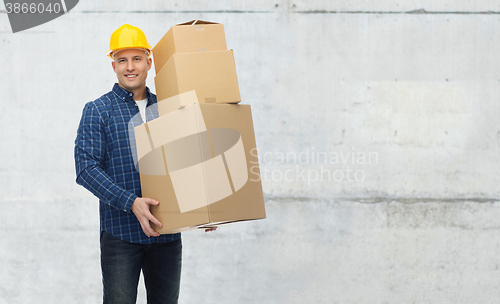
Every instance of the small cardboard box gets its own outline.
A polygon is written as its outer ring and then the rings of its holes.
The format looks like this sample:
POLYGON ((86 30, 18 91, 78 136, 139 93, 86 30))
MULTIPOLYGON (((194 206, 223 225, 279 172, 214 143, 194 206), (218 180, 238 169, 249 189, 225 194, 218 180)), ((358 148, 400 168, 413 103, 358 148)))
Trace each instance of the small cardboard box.
POLYGON ((172 26, 169 30, 155 46, 153 49, 153 55, 155 63, 155 70, 157 74, 174 53, 223 50, 227 50, 223 24, 198 20, 193 20, 188 22, 172 26))
POLYGON ((172 56, 156 76, 155 81, 156 93, 159 101, 190 91, 195 90, 198 97, 198 102, 203 103, 237 103, 241 101, 235 66, 234 56, 232 50, 227 50, 223 51, 214 51, 183 53, 177 53, 172 56))
POLYGON ((159 102, 158 106, 160 117, 135 128, 135 134, 141 181, 142 195, 160 201, 159 205, 151 207, 152 214, 163 224, 163 228, 153 225, 154 229, 161 234, 215 227, 224 224, 241 221, 261 219, 266 217, 250 105, 229 105, 198 103, 195 91, 193 91, 159 102))

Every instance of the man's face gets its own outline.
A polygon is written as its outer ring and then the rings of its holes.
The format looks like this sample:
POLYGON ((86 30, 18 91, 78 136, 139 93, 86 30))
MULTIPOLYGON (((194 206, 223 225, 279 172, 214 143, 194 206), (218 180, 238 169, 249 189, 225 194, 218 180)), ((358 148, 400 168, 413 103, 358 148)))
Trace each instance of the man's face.
POLYGON ((151 67, 152 59, 148 57, 144 51, 136 49, 126 49, 115 54, 114 58, 114 62, 112 62, 113 69, 117 75, 118 81, 120 86, 132 92, 133 92, 146 86, 147 73, 151 67))

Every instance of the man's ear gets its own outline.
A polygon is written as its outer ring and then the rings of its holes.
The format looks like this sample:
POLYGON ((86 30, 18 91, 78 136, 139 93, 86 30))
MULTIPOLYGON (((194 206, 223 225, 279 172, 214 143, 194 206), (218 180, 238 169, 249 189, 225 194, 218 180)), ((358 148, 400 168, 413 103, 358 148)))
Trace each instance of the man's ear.
POLYGON ((148 71, 151 69, 152 65, 152 58, 150 57, 147 58, 148 67, 148 71))
POLYGON ((115 63, 114 61, 110 62, 112 63, 113 70, 116 74, 115 63))

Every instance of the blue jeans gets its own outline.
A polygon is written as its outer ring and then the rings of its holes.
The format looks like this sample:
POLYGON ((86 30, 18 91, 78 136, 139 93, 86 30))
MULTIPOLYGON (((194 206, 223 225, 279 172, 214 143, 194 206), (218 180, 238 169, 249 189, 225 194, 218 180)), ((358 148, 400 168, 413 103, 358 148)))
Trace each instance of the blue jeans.
POLYGON ((104 294, 103 299, 103 304, 132 304, 136 303, 138 282, 142 270, 145 282, 148 304, 171 304, 178 303, 180 284, 182 253, 182 246, 181 239, 172 242, 151 244, 147 245, 130 243, 120 240, 105 232, 101 232, 101 264, 104 294))

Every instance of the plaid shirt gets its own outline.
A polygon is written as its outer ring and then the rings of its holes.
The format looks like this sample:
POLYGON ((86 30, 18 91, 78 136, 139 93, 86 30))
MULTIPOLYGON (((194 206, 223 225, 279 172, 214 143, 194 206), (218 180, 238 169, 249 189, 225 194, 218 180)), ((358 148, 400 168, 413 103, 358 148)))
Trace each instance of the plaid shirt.
MULTIPOLYGON (((90 191, 100 199, 100 229, 122 240, 134 243, 148 244, 160 242, 169 242, 179 238, 181 234, 164 234, 157 237, 146 237, 135 215, 131 210, 131 206, 136 198, 141 196, 140 175, 134 164, 132 149, 135 149, 135 140, 129 140, 129 128, 134 127, 139 110, 133 98, 134 94, 115 84, 112 91, 85 105, 77 133, 74 152, 76 171, 76 182, 90 191)), ((147 88, 146 95, 149 107, 146 112, 148 121, 158 116, 156 104, 156 96, 147 88)))

